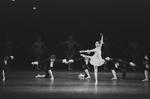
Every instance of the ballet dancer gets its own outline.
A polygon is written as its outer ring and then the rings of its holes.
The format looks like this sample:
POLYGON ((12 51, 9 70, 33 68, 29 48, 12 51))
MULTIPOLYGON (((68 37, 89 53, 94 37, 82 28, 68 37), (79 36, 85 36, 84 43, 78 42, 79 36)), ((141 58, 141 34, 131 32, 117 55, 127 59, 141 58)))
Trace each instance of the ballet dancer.
MULTIPOLYGON (((69 40, 61 44, 63 44, 63 45, 67 44, 68 47, 67 48, 65 51, 65 52, 67 56, 67 60, 69 60, 73 58, 75 53, 76 53, 75 48, 74 50, 74 45, 76 45, 80 47, 81 48, 82 48, 78 43, 73 40, 73 35, 70 35, 69 40)), ((73 66, 70 62, 68 65, 68 70, 73 70, 73 66)))
MULTIPOLYGON (((33 49, 35 50, 33 52, 35 55, 35 59, 39 62, 40 61, 42 56, 45 52, 46 51, 48 55, 49 53, 44 43, 44 42, 41 41, 41 37, 38 37, 37 40, 31 48, 29 52, 33 49), (34 48, 35 48, 36 49, 34 49, 34 48), (45 51, 44 52, 44 50, 45 50, 45 51)), ((37 71, 38 70, 40 69, 40 65, 38 64, 36 67, 37 71)))
POLYGON ((48 78, 51 77, 51 80, 54 80, 54 78, 52 70, 51 70, 55 61, 59 61, 59 62, 66 63, 67 65, 67 60, 65 59, 57 60, 59 59, 56 60, 56 56, 55 55, 51 55, 50 58, 46 59, 42 61, 35 61, 30 63, 33 65, 37 65, 42 64, 43 67, 45 63, 46 65, 45 71, 46 73, 47 74, 43 75, 38 74, 36 77, 35 75, 35 78, 42 77, 48 78))
POLYGON ((126 67, 127 69, 126 65, 135 66, 136 66, 135 63, 131 62, 124 61, 121 59, 114 58, 106 57, 105 60, 106 62, 110 61, 114 63, 115 64, 111 67, 111 71, 114 77, 110 80, 117 80, 116 69, 120 69, 122 71, 123 79, 126 79, 126 67))
MULTIPOLYGON (((7 35, 6 34, 5 39, 0 45, 1 53, 0 54, 3 56, 12 56, 13 54, 12 47, 14 47, 18 49, 22 49, 21 48, 17 46, 11 41, 10 40, 9 35, 7 35)), ((6 66, 8 66, 6 68, 8 69, 10 65, 8 61, 6 66)))
POLYGON ((93 52, 96 53, 92 56, 88 56, 88 55, 81 54, 82 57, 85 57, 90 58, 90 62, 94 67, 94 71, 95 81, 95 85, 98 85, 98 67, 103 65, 105 62, 104 58, 103 60, 101 54, 102 53, 101 50, 102 45, 104 44, 103 39, 103 35, 104 34, 100 33, 101 37, 100 43, 99 41, 96 41, 95 46, 97 47, 91 50, 82 50, 78 52, 82 53, 85 52, 89 53, 93 52))
MULTIPOLYGON (((121 49, 121 47, 110 42, 108 38, 109 37, 105 37, 104 41, 103 50, 102 48, 103 53, 103 57, 112 57, 113 56, 112 52, 112 48, 115 48, 113 47, 120 49, 121 49)), ((107 67, 107 62, 104 66, 104 70, 108 70, 107 67)))
POLYGON ((71 59, 65 63, 72 63, 79 60, 83 60, 82 67, 85 73, 83 74, 78 75, 79 79, 80 78, 90 79, 91 77, 89 72, 90 68, 89 67, 89 63, 90 59, 86 57, 83 58, 83 57, 75 59, 73 59, 75 60, 71 59))
MULTIPOLYGON (((126 51, 130 49, 131 53, 130 56, 131 54, 132 61, 136 64, 137 64, 137 60, 138 58, 141 54, 141 52, 145 53, 145 52, 141 45, 138 41, 137 37, 135 37, 133 42, 131 42, 129 46, 124 52, 124 53, 128 52, 126 51)), ((134 67, 131 69, 136 70, 136 68, 134 67)))
POLYGON ((144 81, 149 81, 148 70, 149 72, 150 67, 149 62, 149 60, 146 54, 144 57, 143 65, 144 63, 145 66, 144 71, 145 79, 141 80, 144 81))
POLYGON ((3 82, 4 80, 5 82, 5 70, 7 66, 8 60, 9 59, 13 59, 15 57, 13 56, 0 56, 0 76, 3 82))

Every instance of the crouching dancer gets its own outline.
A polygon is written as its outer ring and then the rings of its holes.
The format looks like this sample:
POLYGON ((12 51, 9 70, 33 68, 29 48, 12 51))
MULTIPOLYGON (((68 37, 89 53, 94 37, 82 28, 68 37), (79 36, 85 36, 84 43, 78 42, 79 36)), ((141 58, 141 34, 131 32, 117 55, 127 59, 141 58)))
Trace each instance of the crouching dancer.
POLYGON ((32 62, 31 64, 36 65, 42 64, 43 66, 45 63, 46 68, 45 69, 46 74, 44 75, 40 75, 39 73, 36 77, 35 75, 35 78, 42 77, 48 78, 51 77, 51 80, 54 80, 54 78, 52 70, 51 70, 55 61, 60 61, 58 62, 66 63, 67 62, 66 59, 58 60, 56 60, 56 56, 55 55, 51 55, 50 58, 44 60, 39 62, 37 61, 32 62), (43 63, 44 63, 44 64, 43 65, 43 63))
POLYGON ((121 70, 122 71, 123 79, 126 79, 126 71, 127 65, 133 66, 137 66, 132 62, 130 62, 124 61, 120 59, 107 57, 105 59, 106 62, 109 61, 113 62, 115 64, 111 67, 111 71, 114 77, 110 80, 117 80, 116 70, 117 68, 121 70))

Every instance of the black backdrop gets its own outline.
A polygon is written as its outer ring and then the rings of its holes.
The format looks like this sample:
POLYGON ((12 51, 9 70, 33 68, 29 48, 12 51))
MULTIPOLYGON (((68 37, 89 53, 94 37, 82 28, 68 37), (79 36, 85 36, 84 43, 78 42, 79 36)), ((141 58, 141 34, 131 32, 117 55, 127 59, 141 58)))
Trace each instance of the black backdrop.
MULTIPOLYGON (((128 60, 130 60, 129 56, 122 54, 123 52, 133 40, 135 36, 139 38, 139 41, 144 49, 149 54, 149 46, 150 39, 149 41, 150 25, 150 12, 149 14, 150 6, 150 0, 14 0, 16 1, 8 0, 0 0, 0 40, 2 41, 5 35, 8 34, 10 37, 10 39, 13 43, 22 48, 21 50, 13 49, 15 55, 15 59, 13 63, 16 64, 15 67, 21 67, 19 68, 29 67, 31 62, 34 58, 33 53, 28 53, 31 47, 36 40, 38 36, 42 36, 42 41, 44 41, 47 48, 51 54, 56 54, 58 58, 64 58, 65 56, 64 51, 65 47, 54 48, 60 41, 64 41, 68 40, 70 34, 74 35, 74 40, 76 41, 86 49, 94 48, 95 41, 100 39, 99 33, 102 32, 104 35, 104 37, 108 37, 111 42, 122 47, 122 50, 115 49, 114 52, 115 57, 119 57, 128 60), (34 6, 37 9, 33 9, 34 6)), ((44 55, 43 59, 48 57, 48 55, 44 55)), ((78 55, 75 56, 78 57, 78 55)))

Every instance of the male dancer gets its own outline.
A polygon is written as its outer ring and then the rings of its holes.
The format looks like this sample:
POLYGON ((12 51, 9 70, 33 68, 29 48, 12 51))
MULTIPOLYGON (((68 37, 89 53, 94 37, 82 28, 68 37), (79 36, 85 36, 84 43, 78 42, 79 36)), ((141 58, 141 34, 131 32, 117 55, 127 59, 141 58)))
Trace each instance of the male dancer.
POLYGON ((116 70, 117 68, 121 70, 122 71, 123 79, 126 79, 126 71, 127 65, 133 66, 137 66, 132 62, 130 62, 124 61, 120 59, 107 57, 105 59, 106 63, 108 61, 110 61, 114 63, 114 66, 111 67, 111 70, 114 77, 110 80, 117 80, 116 70))

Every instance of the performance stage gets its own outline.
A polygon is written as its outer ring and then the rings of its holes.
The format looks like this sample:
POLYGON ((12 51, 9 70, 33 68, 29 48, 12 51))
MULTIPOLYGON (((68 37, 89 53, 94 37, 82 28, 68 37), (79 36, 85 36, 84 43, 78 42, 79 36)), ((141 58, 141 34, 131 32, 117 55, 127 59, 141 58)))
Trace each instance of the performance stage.
POLYGON ((122 75, 121 72, 117 72, 118 80, 114 81, 111 80, 112 76, 111 72, 109 71, 99 71, 98 78, 99 82, 97 86, 94 85, 94 78, 93 71, 90 72, 91 76, 91 80, 83 79, 79 79, 78 76, 81 73, 83 73, 83 71, 77 71, 53 70, 53 73, 55 78, 54 80, 50 80, 50 78, 35 78, 35 77, 38 73, 41 74, 45 74, 45 72, 43 71, 29 70, 31 71, 23 70, 18 71, 20 70, 15 71, 11 70, 6 70, 6 80, 4 81, 0 81, 0 99, 43 99, 64 98, 83 98, 87 99, 88 98, 92 99, 96 98, 103 99, 149 99, 150 95, 150 83, 148 82, 143 82, 140 80, 144 79, 144 74, 145 73, 133 71, 135 72, 127 72, 127 77, 126 81, 121 79, 122 75))

